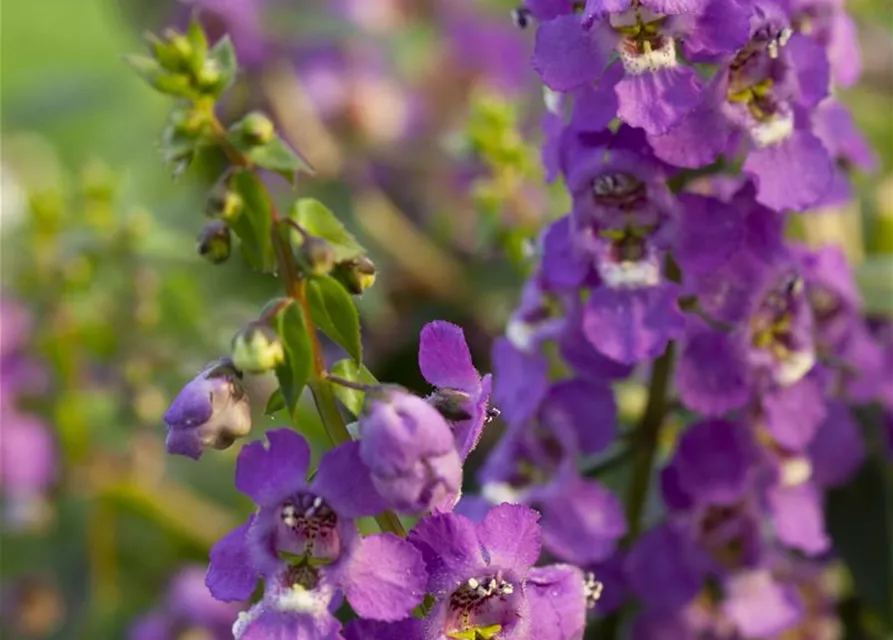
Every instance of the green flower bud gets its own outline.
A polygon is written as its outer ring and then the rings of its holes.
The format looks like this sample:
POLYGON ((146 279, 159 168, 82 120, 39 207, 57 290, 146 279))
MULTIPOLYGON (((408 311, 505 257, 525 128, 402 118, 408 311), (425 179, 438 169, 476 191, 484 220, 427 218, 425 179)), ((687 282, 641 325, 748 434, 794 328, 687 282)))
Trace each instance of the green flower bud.
POLYGON ((329 242, 319 237, 309 236, 304 241, 299 250, 298 257, 300 263, 304 270, 309 274, 321 276, 326 275, 331 272, 335 264, 335 257, 334 250, 329 242))
POLYGON ((285 361, 285 351, 279 336, 269 325, 254 321, 238 332, 232 342, 232 361, 237 368, 248 373, 263 373, 274 369, 285 361))
POLYGON ((268 116, 262 113, 256 111, 248 114, 241 121, 238 126, 248 142, 253 145, 263 145, 268 143, 275 137, 275 126, 268 116))
POLYGON ((195 52, 192 44, 187 36, 173 29, 167 29, 162 33, 173 56, 175 61, 178 66, 169 68, 172 70, 186 70, 190 68, 190 62, 195 52))
POLYGON ((216 60, 208 59, 202 65, 196 76, 197 85, 202 90, 212 92, 218 87, 223 77, 223 73, 219 64, 216 60))
POLYGON ((332 274, 352 295, 361 295, 374 284, 376 277, 376 272, 374 264, 368 257, 363 256, 351 260, 339 263, 335 267, 332 274))
POLYGON ((216 220, 209 223, 203 228, 198 237, 198 242, 197 249, 199 254, 214 264, 218 264, 226 261, 230 257, 232 243, 230 229, 223 221, 216 220))
POLYGON ((205 213, 210 217, 219 219, 229 222, 236 220, 242 212, 244 206, 244 202, 240 194, 236 191, 231 189, 225 184, 221 184, 212 190, 207 199, 205 205, 205 213))

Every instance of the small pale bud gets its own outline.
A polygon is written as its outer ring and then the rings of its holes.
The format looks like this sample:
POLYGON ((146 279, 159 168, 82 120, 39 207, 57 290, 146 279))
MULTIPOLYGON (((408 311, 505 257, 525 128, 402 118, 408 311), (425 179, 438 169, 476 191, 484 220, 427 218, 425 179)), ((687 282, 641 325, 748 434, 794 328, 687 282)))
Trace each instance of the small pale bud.
POLYGON ((240 124, 241 130, 248 142, 254 145, 263 145, 268 143, 275 137, 275 126, 268 116, 260 112, 251 112, 243 118, 240 124))
POLYGON ((197 250, 200 255, 214 264, 218 264, 226 261, 230 255, 232 242, 230 228, 222 221, 216 220, 209 223, 203 228, 198 237, 197 250))
POLYGON ((257 322, 248 325, 236 334, 232 343, 232 361, 238 369, 251 373, 263 373, 274 369, 285 361, 284 347, 278 334, 270 326, 257 322))
POLYGON ((223 76, 220 66, 215 59, 207 59, 202 65, 196 76, 196 81, 199 88, 208 91, 212 91, 216 89, 220 83, 223 76))
POLYGON ((334 251, 330 243, 321 238, 312 236, 306 238, 300 247, 298 257, 302 267, 310 274, 315 275, 326 275, 331 272, 335 264, 335 256, 334 251))
POLYGON ((355 259, 339 263, 335 267, 332 274, 349 292, 355 295, 361 295, 374 284, 376 277, 376 271, 373 262, 368 258, 364 256, 355 259))

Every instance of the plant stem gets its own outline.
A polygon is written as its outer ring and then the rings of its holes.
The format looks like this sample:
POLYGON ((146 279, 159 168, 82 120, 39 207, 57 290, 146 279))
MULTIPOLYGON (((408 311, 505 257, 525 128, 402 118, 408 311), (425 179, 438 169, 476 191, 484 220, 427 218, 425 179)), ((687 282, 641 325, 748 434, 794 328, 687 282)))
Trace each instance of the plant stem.
POLYGON ((640 532, 645 504, 647 500, 658 445, 660 428, 666 412, 666 403, 674 356, 675 344, 670 342, 664 353, 654 364, 651 374, 647 404, 638 430, 639 437, 631 482, 626 498, 626 512, 629 529, 625 542, 628 545, 636 539, 640 532))
MULTIPOLYGON (((656 360, 651 373, 647 403, 633 442, 635 448, 633 474, 625 502, 628 531, 623 543, 627 549, 641 533, 642 517, 647 499, 657 452, 660 430, 667 411, 667 394, 673 366, 675 343, 670 342, 662 356, 656 360)), ((594 637, 607 640, 616 638, 623 609, 614 612, 601 622, 594 637)))
MULTIPOLYGON (((327 372, 326 363, 306 293, 306 281, 296 263, 287 235, 282 232, 282 226, 291 227, 280 214, 268 189, 261 183, 262 190, 269 204, 272 221, 271 237, 279 273, 287 295, 299 304, 308 333, 312 354, 312 366, 308 384, 325 430, 334 447, 352 440, 338 406, 327 372)), ((225 128, 212 112, 211 119, 211 129, 219 145, 229 160, 235 165, 254 171, 251 161, 228 141, 225 128)), ((405 538, 406 532, 398 516, 389 510, 375 517, 381 529, 405 538)))

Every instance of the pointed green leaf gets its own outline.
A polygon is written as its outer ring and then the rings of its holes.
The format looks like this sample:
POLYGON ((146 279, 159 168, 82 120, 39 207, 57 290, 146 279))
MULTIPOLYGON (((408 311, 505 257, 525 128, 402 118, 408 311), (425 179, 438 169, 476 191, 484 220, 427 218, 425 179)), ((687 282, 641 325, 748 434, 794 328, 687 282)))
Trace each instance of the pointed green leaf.
MULTIPOLYGON (((311 235, 325 239, 331 244, 335 252, 336 262, 342 262, 366 255, 366 251, 338 219, 333 212, 320 202, 311 198, 303 198, 295 202, 290 212, 290 216, 311 235)), ((299 244, 301 240, 299 234, 295 233, 295 241, 299 244)))
POLYGON ((250 265, 259 270, 269 271, 273 268, 275 257, 271 239, 272 218, 269 201, 257 176, 249 171, 240 171, 232 177, 232 186, 242 198, 244 204, 243 213, 229 224, 241 241, 243 255, 250 265))
POLYGON ((249 148, 245 152, 248 159, 257 166, 277 173, 293 185, 298 171, 304 171, 308 173, 313 173, 312 167, 287 144, 280 137, 276 137, 267 144, 249 148))
POLYGON ((276 328, 285 347, 286 355, 286 362, 276 368, 276 375, 280 385, 280 391, 290 414, 294 415, 303 389, 310 376, 313 358, 311 340, 300 309, 297 304, 291 304, 276 315, 276 328))
MULTIPOLYGON (((353 382, 362 384, 373 385, 379 383, 374 375, 363 365, 349 358, 335 362, 330 371, 332 375, 353 382)), ((365 395, 363 391, 353 389, 337 384, 333 384, 334 393, 349 411, 355 416, 359 416, 362 409, 365 395)))
POLYGON ((272 415, 285 408, 286 408, 287 404, 281 389, 277 388, 271 395, 265 407, 264 414, 268 416, 272 415))
POLYGON ((201 63, 207 57, 209 48, 208 41, 196 12, 191 18, 186 35, 193 49, 194 71, 198 71, 201 67, 201 63))
POLYGON ((324 333, 341 346, 360 364, 362 357, 362 352, 358 311, 350 294, 335 280, 330 275, 311 279, 308 283, 308 297, 312 315, 315 323, 324 333))
POLYGON ((235 78, 238 68, 238 64, 234 47, 230 36, 227 34, 220 38, 208 53, 208 58, 216 62, 221 72, 221 78, 219 84, 215 86, 214 94, 218 96, 231 86, 235 78))

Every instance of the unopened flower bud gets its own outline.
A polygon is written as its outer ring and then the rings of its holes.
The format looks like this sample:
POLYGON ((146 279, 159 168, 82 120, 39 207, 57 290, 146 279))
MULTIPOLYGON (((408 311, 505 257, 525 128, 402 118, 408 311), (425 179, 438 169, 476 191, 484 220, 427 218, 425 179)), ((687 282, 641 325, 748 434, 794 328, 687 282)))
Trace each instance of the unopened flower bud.
POLYGON ((211 91, 217 88, 220 83, 223 76, 219 63, 215 60, 209 59, 204 61, 196 76, 196 81, 199 88, 207 91, 211 91))
POLYGON ((374 264, 368 257, 363 256, 351 260, 339 263, 335 267, 332 275, 351 293, 355 295, 361 295, 374 284, 376 277, 376 272, 374 264))
POLYGON ((240 194, 236 191, 229 188, 223 183, 210 192, 206 201, 205 208, 205 213, 210 217, 220 219, 227 222, 231 222, 238 218, 243 209, 244 203, 240 194))
POLYGON ((222 221, 216 220, 205 225, 199 235, 197 249, 199 254, 214 264, 218 264, 224 262, 229 258, 231 251, 231 233, 229 227, 222 221))
POLYGON ((272 370, 285 361, 284 347, 279 336, 273 328, 266 324, 258 322, 253 322, 237 333, 232 342, 232 361, 238 369, 251 373, 262 373, 272 370))
POLYGON ((249 113, 245 116, 239 125, 243 134, 248 142, 253 145, 263 145, 268 143, 275 137, 275 126, 268 116, 262 113, 257 111, 249 113))
POLYGON ((310 274, 315 275, 326 275, 331 272, 335 264, 335 255, 331 244, 322 238, 311 236, 305 238, 299 250, 298 257, 302 267, 310 274))
POLYGON ((454 422, 458 422, 471 419, 473 416, 468 410, 471 399, 470 395, 462 391, 448 388, 439 388, 428 399, 432 406, 447 420, 454 422))
POLYGON ((405 513, 420 513, 455 499, 461 487, 462 469, 451 429, 437 410, 424 400, 399 387, 387 386, 367 391, 364 409, 359 417, 360 445, 361 456, 371 472, 373 483, 378 491, 397 511, 405 513))
POLYGON ((175 71, 189 68, 189 63, 194 53, 193 46, 187 37, 173 29, 166 29, 163 34, 169 51, 174 62, 168 69, 175 71))
POLYGON ((251 417, 249 401, 241 381, 241 374, 227 358, 212 363, 182 389, 164 416, 164 420, 168 426, 166 449, 168 453, 184 455, 198 460, 206 448, 226 449, 238 438, 248 434, 251 427, 251 417))

